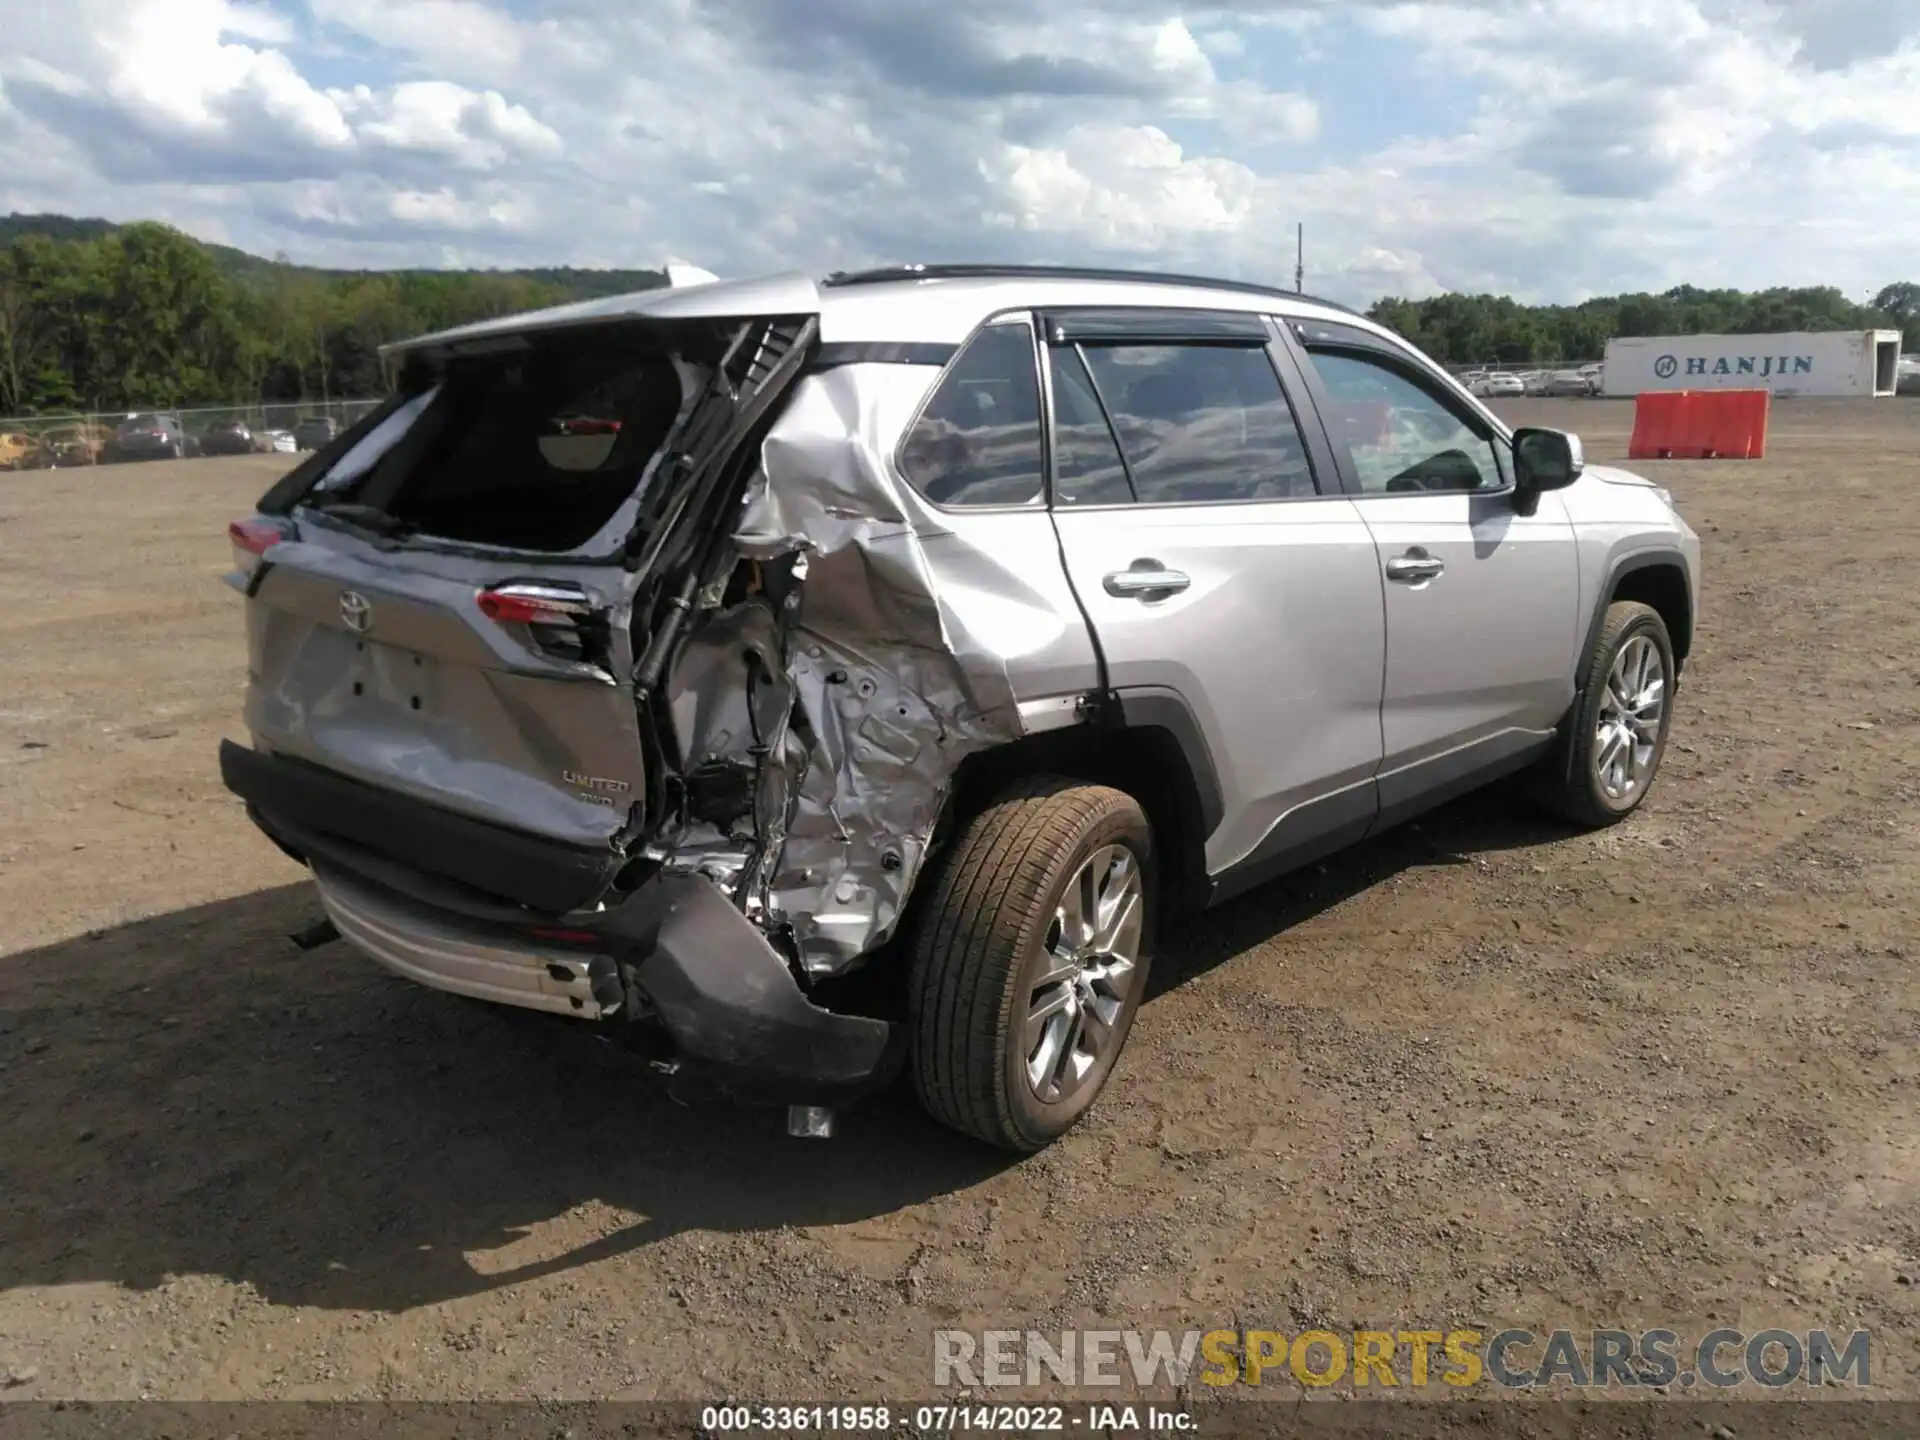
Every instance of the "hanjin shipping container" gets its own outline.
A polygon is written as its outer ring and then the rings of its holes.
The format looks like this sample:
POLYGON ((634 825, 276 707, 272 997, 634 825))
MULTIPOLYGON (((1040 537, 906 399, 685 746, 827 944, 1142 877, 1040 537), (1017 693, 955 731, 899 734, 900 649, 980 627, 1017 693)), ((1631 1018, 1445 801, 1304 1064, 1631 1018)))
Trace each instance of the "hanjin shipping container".
POLYGON ((1618 338, 1607 343, 1602 390, 1606 396, 1633 396, 1645 391, 1766 389, 1779 396, 1890 396, 1896 392, 1902 335, 1899 331, 1873 330, 1752 335, 1700 335, 1618 338))

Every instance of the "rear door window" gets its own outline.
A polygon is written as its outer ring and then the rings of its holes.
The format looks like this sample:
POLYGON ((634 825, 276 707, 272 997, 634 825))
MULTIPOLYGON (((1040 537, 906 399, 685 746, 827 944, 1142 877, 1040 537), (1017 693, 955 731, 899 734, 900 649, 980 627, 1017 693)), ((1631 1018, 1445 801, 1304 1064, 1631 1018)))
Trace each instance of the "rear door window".
POLYGON ((1016 506, 1038 502, 1043 492, 1040 403, 1032 329, 1025 321, 992 324, 981 330, 949 366, 902 445, 898 466, 913 488, 934 504, 951 507, 1016 506))
POLYGON ((1272 360, 1262 346, 1194 343, 1116 344, 1085 343, 1077 347, 1111 423, 1138 504, 1171 504, 1304 498, 1318 494, 1306 449, 1272 360))
POLYGON ((1125 504, 1135 498, 1125 463, 1078 348, 1057 345, 1049 348, 1050 383, 1052 388, 1053 424, 1052 432, 1055 498, 1058 505, 1125 504))

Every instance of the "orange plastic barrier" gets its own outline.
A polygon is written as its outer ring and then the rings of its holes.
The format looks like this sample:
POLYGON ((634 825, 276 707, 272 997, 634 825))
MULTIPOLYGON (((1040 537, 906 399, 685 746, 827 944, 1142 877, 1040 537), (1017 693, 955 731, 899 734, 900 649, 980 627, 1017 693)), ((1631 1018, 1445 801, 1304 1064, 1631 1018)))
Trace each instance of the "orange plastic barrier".
POLYGON ((1646 392, 1637 397, 1634 429, 1629 449, 1630 459, 1763 459, 1769 418, 1770 392, 1762 390, 1646 392))

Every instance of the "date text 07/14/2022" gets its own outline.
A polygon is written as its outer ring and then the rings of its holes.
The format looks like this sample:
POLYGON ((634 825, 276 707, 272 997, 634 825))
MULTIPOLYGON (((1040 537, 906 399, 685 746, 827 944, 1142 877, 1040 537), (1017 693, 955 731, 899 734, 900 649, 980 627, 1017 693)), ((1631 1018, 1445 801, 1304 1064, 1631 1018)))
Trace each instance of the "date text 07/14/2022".
POLYGON ((1085 1432, 1104 1435, 1175 1436, 1195 1432, 1195 1418, 1186 1410, 1149 1404, 987 1404, 955 1402, 924 1404, 909 1408, 880 1405, 709 1405, 701 1410, 701 1429, 710 1434, 766 1432, 787 1435, 807 1433, 882 1434, 908 1421, 916 1431, 928 1433, 976 1432, 981 1433, 1032 1434, 1085 1432))

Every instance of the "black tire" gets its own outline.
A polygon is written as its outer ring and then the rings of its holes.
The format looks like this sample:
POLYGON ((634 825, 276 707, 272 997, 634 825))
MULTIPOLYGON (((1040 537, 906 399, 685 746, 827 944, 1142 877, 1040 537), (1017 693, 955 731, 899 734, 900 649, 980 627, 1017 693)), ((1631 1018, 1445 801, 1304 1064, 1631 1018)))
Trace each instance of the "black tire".
POLYGON ((1619 822, 1637 809, 1656 781, 1671 727, 1676 670, 1671 640, 1663 619, 1651 606, 1636 602, 1611 603, 1582 668, 1580 697, 1569 717, 1567 744, 1557 752, 1560 763, 1542 781, 1543 798, 1556 813, 1587 828, 1602 828, 1619 822), (1602 710, 1609 702, 1609 680, 1617 658, 1637 637, 1645 637, 1657 652, 1664 682, 1663 699, 1645 778, 1624 795, 1612 794, 1602 785, 1596 762, 1599 745, 1597 734, 1602 710))
POLYGON ((1099 1096, 1122 1049, 1145 990, 1155 917, 1156 879, 1150 826, 1138 802, 1119 790, 1043 775, 1009 789, 964 827, 922 883, 930 887, 914 919, 909 945, 910 1074, 920 1102, 934 1119, 969 1136, 1021 1154, 1039 1150, 1075 1125, 1099 1096), (1138 868, 1140 929, 1137 952, 1101 1055, 1069 1093, 1046 1101, 1027 1078, 1027 1001, 1039 977, 1067 886, 1099 851, 1120 846, 1138 868))

